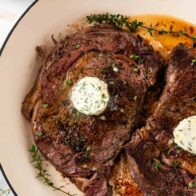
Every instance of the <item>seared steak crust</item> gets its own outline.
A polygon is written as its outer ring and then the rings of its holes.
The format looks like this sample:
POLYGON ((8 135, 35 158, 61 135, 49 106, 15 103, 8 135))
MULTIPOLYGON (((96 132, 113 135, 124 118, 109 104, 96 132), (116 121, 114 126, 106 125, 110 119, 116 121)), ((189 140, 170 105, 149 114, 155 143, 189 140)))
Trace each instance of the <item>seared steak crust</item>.
POLYGON ((165 196, 171 196, 173 195, 178 196, 192 195, 196 194, 195 189, 189 187, 189 183, 195 182, 196 168, 196 158, 193 154, 186 152, 173 144, 173 131, 180 121, 190 116, 196 115, 196 67, 191 61, 196 58, 192 50, 181 44, 174 48, 166 74, 166 85, 160 99, 159 103, 152 116, 147 121, 146 126, 136 132, 129 143, 126 147, 127 156, 130 167, 131 175, 139 185, 141 189, 146 195, 165 196))
POLYGON ((22 111, 26 118, 31 120, 33 127, 33 135, 36 144, 44 156, 61 172, 72 179, 80 189, 90 196, 101 195, 111 195, 111 188, 107 181, 110 175, 110 168, 113 164, 113 161, 120 151, 123 145, 129 140, 132 129, 137 123, 137 115, 142 106, 144 97, 146 92, 150 86, 154 85, 158 71, 162 65, 162 61, 159 55, 153 51, 152 47, 143 39, 139 36, 134 36, 127 32, 106 24, 86 28, 78 33, 73 34, 68 36, 54 47, 49 55, 44 61, 36 82, 33 88, 24 100, 22 111), (99 116, 87 116, 80 113, 75 110, 69 98, 69 94, 73 84, 85 76, 95 76, 107 82, 110 95, 110 100, 107 108, 105 112, 99 116), (114 64, 118 69, 118 73, 113 70, 114 64))

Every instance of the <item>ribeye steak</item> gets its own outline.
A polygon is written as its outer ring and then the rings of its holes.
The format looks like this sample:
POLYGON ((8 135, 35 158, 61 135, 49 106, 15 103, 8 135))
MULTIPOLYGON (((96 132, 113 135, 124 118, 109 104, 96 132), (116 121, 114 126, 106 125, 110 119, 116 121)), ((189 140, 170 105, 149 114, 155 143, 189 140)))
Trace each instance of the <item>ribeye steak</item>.
POLYGON ((108 182, 111 167, 115 158, 118 154, 125 143, 129 140, 132 129, 137 123, 137 115, 142 107, 145 94, 149 87, 155 84, 158 71, 162 65, 162 61, 160 57, 146 41, 139 36, 135 36, 130 33, 107 24, 103 24, 85 28, 77 33, 69 35, 63 40, 57 43, 48 56, 44 61, 35 84, 24 100, 22 111, 26 118, 32 121, 33 129, 33 134, 35 142, 39 149, 46 159, 50 161, 61 173, 68 177, 88 196, 98 196, 111 195, 112 189, 108 182), (75 110, 69 96, 72 87, 77 81, 86 76, 91 76, 99 78, 107 83, 110 99, 106 110, 99 116, 90 116, 82 114, 75 110), (119 68, 117 72, 113 70, 114 65, 119 68))
POLYGON ((173 143, 173 131, 180 121, 190 116, 196 115, 196 67, 192 60, 196 59, 193 51, 182 44, 178 44, 173 50, 169 64, 166 73, 165 78, 166 84, 157 107, 151 117, 147 121, 146 126, 137 131, 127 145, 126 150, 129 164, 132 177, 136 180, 141 189, 146 195, 163 196, 174 196, 196 195, 195 188, 189 187, 191 183, 195 183, 196 179, 196 156, 181 149, 173 143))

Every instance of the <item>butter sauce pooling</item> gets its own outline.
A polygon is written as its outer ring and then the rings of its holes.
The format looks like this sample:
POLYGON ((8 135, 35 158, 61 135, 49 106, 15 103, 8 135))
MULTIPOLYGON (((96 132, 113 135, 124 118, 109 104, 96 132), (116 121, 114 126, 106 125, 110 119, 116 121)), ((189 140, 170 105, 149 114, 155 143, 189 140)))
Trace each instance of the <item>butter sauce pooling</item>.
MULTIPOLYGON (((152 27, 158 30, 165 30, 170 31, 171 28, 173 32, 174 31, 182 31, 187 33, 192 36, 196 36, 196 26, 190 23, 172 16, 156 15, 147 14, 145 15, 141 15, 131 16, 130 19, 132 20, 136 19, 136 20, 144 22, 145 26, 151 26, 152 24, 152 27)), ((182 35, 180 36, 172 36, 169 34, 163 34, 155 33, 151 36, 146 29, 140 28, 139 28, 136 33, 147 39, 149 42, 154 40, 160 42, 166 50, 171 51, 174 47, 180 43, 184 43, 190 47, 192 47, 193 43, 193 41, 182 35)))

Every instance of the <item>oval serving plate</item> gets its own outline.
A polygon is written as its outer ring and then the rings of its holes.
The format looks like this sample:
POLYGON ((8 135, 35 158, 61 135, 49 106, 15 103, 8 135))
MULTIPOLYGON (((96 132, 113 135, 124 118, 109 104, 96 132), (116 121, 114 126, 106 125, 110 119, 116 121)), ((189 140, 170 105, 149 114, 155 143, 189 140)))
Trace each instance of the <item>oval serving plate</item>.
MULTIPOLYGON (((2 52, 0 59, 0 145, 0 162, 10 182, 18 195, 25 196, 45 195, 50 196, 65 195, 61 193, 54 191, 35 178, 36 172, 30 162, 31 158, 28 150, 32 144, 31 127, 29 122, 27 122, 21 114, 21 104, 26 94, 32 85, 36 77, 39 67, 37 63, 35 48, 38 45, 46 44, 53 33, 55 37, 60 33, 65 34, 65 30, 66 26, 89 14, 102 12, 119 13, 127 15, 146 14, 159 14, 170 15, 178 17, 196 24, 196 14, 195 10, 196 0, 106 0, 98 0, 100 1, 90 0, 57 0, 53 1, 41 0, 35 3, 16 26, 2 52)), ((52 174, 52 179, 58 186, 65 185, 65 190, 71 193, 76 193, 78 196, 83 195, 68 179, 64 179, 53 167, 49 166, 50 174, 52 174)))

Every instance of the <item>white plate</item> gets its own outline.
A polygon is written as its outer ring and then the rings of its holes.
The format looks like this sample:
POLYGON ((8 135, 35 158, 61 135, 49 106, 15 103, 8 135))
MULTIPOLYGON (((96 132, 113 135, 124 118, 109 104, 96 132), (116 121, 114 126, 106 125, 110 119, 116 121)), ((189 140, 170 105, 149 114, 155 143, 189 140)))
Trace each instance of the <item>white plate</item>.
MULTIPOLYGON (((60 193, 52 190, 35 178, 36 173, 30 162, 30 157, 28 150, 32 143, 31 131, 31 127, 21 114, 21 104, 26 94, 34 82, 39 66, 35 64, 36 60, 35 45, 45 44, 49 38, 51 34, 58 35, 59 32, 64 33, 66 25, 70 24, 80 18, 92 13, 104 12, 119 13, 130 15, 149 13, 163 14, 176 16, 196 24, 196 14, 195 10, 196 4, 196 0, 108 0, 58 0, 52 1, 44 0, 40 0, 32 7, 19 23, 11 35, 6 45, 0 58, 0 146, 0 161, 12 185, 19 196, 51 196, 64 195, 60 193)), ((65 184, 67 190, 78 195, 82 195, 73 184, 69 183, 67 179, 63 179, 54 169, 51 170, 54 175, 54 181, 59 185, 65 184)))

